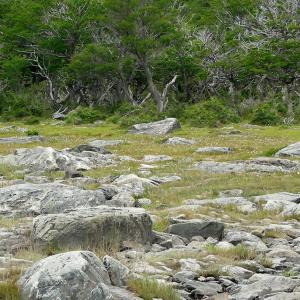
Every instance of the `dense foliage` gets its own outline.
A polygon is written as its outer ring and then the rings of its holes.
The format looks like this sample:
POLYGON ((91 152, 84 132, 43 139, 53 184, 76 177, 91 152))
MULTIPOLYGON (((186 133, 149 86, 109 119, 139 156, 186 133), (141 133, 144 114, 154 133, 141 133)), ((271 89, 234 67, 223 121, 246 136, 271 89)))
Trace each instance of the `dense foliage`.
POLYGON ((91 111, 80 109, 80 117, 76 111, 69 118, 69 122, 86 122, 86 115, 90 115, 93 120, 98 116, 104 118, 112 115, 125 116, 119 111, 126 106, 126 114, 132 112, 136 120, 140 116, 155 118, 167 115, 177 116, 197 126, 212 126, 245 118, 260 124, 290 123, 299 119, 299 63, 300 59, 299 0, 119 0, 0 0, 0 115, 7 117, 45 116, 62 107, 71 110, 79 106, 94 107, 91 111))

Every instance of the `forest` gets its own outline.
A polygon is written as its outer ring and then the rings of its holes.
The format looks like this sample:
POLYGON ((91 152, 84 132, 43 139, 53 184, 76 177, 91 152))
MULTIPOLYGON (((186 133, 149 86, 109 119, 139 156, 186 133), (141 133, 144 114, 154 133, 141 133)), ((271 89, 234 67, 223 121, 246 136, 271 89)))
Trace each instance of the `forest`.
POLYGON ((300 122, 299 63, 300 59, 299 0, 45 0, 0 0, 0 117, 6 121, 21 118, 33 123, 42 118, 48 118, 54 115, 65 116, 67 121, 75 124, 107 119, 124 125, 170 117, 175 117, 195 127, 212 126, 245 120, 258 125, 287 125, 300 122))

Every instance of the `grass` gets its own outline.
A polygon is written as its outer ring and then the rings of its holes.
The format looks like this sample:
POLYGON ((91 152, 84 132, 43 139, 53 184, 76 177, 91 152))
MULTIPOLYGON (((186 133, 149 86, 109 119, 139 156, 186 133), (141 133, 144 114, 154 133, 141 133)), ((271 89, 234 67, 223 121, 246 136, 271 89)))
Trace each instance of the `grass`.
POLYGON ((208 268, 204 268, 204 269, 200 271, 198 275, 200 276, 207 277, 213 277, 218 279, 219 277, 229 275, 226 272, 222 271, 222 267, 217 265, 218 266, 209 266, 208 268))
POLYGON ((267 238, 282 238, 286 237, 286 235, 282 230, 276 229, 266 229, 264 232, 264 237, 267 238))
POLYGON ((143 299, 146 300, 151 300, 154 298, 162 299, 163 300, 180 300, 180 298, 177 292, 170 286, 166 284, 159 283, 158 281, 152 279, 146 278, 139 278, 137 279, 130 279, 128 282, 128 286, 130 290, 131 290, 143 299))
POLYGON ((14 268, 12 267, 0 273, 0 281, 1 279, 0 286, 0 299, 7 300, 18 300, 20 299, 19 290, 17 285, 17 281, 22 271, 22 269, 18 268, 14 268))
POLYGON ((234 247, 230 248, 227 248, 223 249, 213 245, 208 245, 204 248, 208 253, 222 257, 223 259, 226 258, 235 261, 254 259, 257 255, 257 253, 253 250, 243 245, 238 245, 234 247))

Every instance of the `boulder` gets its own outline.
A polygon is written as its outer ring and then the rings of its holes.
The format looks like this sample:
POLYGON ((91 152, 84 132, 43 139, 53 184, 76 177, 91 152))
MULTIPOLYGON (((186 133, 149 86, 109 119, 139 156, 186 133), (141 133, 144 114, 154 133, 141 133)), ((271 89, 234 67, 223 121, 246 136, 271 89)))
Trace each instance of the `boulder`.
POLYGON ((222 287, 220 284, 213 282, 202 282, 194 280, 190 280, 186 282, 185 281, 184 285, 187 290, 192 292, 192 299, 201 299, 205 296, 212 296, 222 292, 222 287))
POLYGON ((0 164, 10 165, 18 167, 25 167, 33 171, 55 171, 62 170, 60 171, 73 170, 89 170, 97 167, 110 165, 114 163, 113 156, 111 155, 104 155, 98 152, 84 151, 79 153, 70 151, 70 149, 56 150, 50 147, 37 147, 29 149, 25 148, 17 149, 14 154, 4 156, 0 156, 0 164))
POLYGON ((133 195, 137 196, 143 194, 146 188, 157 186, 159 185, 159 183, 153 180, 145 178, 140 177, 134 174, 131 174, 127 175, 122 175, 116 178, 112 183, 113 185, 117 186, 118 193, 123 192, 127 192, 133 195))
POLYGON ((222 269, 222 271, 226 273, 232 277, 238 282, 239 282, 245 279, 249 279, 254 273, 251 271, 247 269, 237 266, 229 265, 231 266, 224 266, 222 269))
POLYGON ((231 173, 254 172, 264 172, 268 173, 277 172, 287 173, 298 172, 300 171, 300 163, 295 161, 287 160, 289 159, 270 158, 266 158, 258 158, 249 160, 241 161, 224 162, 206 161, 202 161, 195 164, 194 166, 196 169, 210 173, 231 173))
POLYGON ((33 242, 38 246, 42 247, 49 244, 59 245, 61 247, 85 247, 83 246, 95 247, 105 244, 112 244, 119 247, 123 241, 132 241, 143 244, 151 244, 152 240, 152 223, 149 215, 142 208, 116 208, 104 206, 90 208, 70 210, 63 213, 36 217, 33 222, 32 235, 33 242))
POLYGON ((31 267, 25 271, 18 282, 21 298, 23 300, 41 300, 60 299, 95 300, 93 299, 109 300, 112 296, 109 290, 111 284, 108 273, 103 264, 92 252, 84 251, 73 251, 48 257, 36 263, 31 267))
POLYGON ((167 155, 145 155, 143 159, 144 162, 150 163, 164 161, 168 161, 172 160, 172 157, 171 157, 167 155))
POLYGON ((284 157, 291 156, 300 156, 300 142, 299 142, 292 144, 278 151, 275 155, 275 157, 286 156, 284 157))
POLYGON ((214 205, 220 206, 233 205, 237 207, 237 209, 243 212, 252 212, 257 210, 256 204, 250 201, 243 197, 219 197, 221 198, 211 199, 203 199, 205 200, 192 199, 184 201, 185 206, 186 205, 197 206, 204 206, 213 204, 214 205))
POLYGON ((69 152, 80 153, 87 151, 92 152, 96 152, 102 154, 111 154, 111 152, 107 150, 103 147, 94 146, 87 144, 81 144, 83 145, 79 145, 68 150, 69 152))
POLYGON ((117 260, 107 255, 103 258, 103 263, 108 273, 112 284, 115 286, 121 287, 126 285, 128 277, 130 272, 128 268, 117 260))
POLYGON ((259 252, 263 252, 267 250, 268 250, 268 248, 262 240, 258 237, 250 233, 243 231, 238 231, 230 230, 225 233, 224 241, 225 240, 234 245, 242 244, 255 250, 259 252))
POLYGON ((65 210, 80 207, 90 207, 102 205, 107 201, 102 190, 97 190, 93 191, 89 190, 85 190, 72 186, 56 183, 34 184, 26 183, 24 184, 19 184, 0 188, 0 215, 11 217, 20 216, 18 217, 30 216, 34 216, 42 214, 47 214, 63 212, 65 210))
POLYGON ((98 147, 100 148, 108 146, 113 146, 118 145, 124 143, 124 141, 120 140, 95 140, 88 143, 88 144, 94 147, 98 147))
POLYGON ((169 133, 181 127, 177 119, 173 118, 168 118, 163 120, 155 122, 149 123, 145 123, 133 125, 132 129, 129 131, 130 133, 139 134, 160 135, 164 135, 169 133))
POLYGON ((167 230, 169 233, 173 234, 178 235, 185 238, 190 239, 195 236, 201 236, 205 238, 211 237, 215 238, 219 240, 222 238, 224 230, 224 224, 219 222, 211 221, 188 221, 190 222, 186 222, 174 224, 169 226, 167 230))
POLYGON ((185 138, 177 137, 170 137, 172 138, 168 138, 164 143, 164 144, 171 145, 191 145, 195 144, 195 141, 194 140, 190 140, 185 138))
POLYGON ((0 138, 0 144, 8 144, 13 143, 20 144, 24 144, 38 142, 42 142, 44 138, 38 135, 37 135, 35 136, 18 137, 14 137, 0 138))
POLYGON ((228 147, 201 147, 196 150, 196 153, 210 153, 223 154, 227 154, 233 151, 232 150, 232 149, 228 147))
POLYGON ((241 285, 238 289, 233 292, 230 299, 235 300, 243 300, 264 299, 268 299, 267 295, 283 292, 288 292, 293 291, 294 288, 300 285, 300 279, 293 279, 288 277, 271 275, 267 274, 254 274, 249 280, 249 284, 245 285, 241 285))

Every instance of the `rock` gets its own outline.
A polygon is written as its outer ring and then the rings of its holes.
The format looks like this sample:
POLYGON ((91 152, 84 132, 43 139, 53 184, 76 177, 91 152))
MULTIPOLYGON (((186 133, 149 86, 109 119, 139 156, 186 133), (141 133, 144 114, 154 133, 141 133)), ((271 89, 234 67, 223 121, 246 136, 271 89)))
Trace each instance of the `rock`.
POLYGON ((204 206, 212 204, 215 205, 220 206, 233 205, 237 207, 237 209, 243 212, 247 212, 249 213, 257 210, 256 204, 242 197, 222 197, 220 198, 204 200, 192 199, 184 201, 184 204, 188 205, 197 206, 204 206))
POLYGON ((227 147, 202 147, 198 148, 195 152, 198 153, 214 153, 219 154, 217 153, 223 154, 227 154, 233 151, 231 148, 227 147))
POLYGON ((51 181, 47 176, 40 176, 28 175, 24 175, 24 181, 30 183, 40 184, 52 182, 51 181))
POLYGON ((193 280, 198 276, 197 273, 196 273, 192 271, 181 271, 179 272, 178 272, 172 276, 172 280, 175 282, 182 283, 186 282, 190 280, 193 280))
POLYGON ((267 299, 267 295, 274 293, 284 292, 288 291, 292 291, 295 287, 300 285, 300 279, 294 279, 282 276, 275 276, 267 274, 254 274, 249 280, 249 284, 240 286, 235 292, 231 294, 231 298, 229 299, 236 300, 244 300, 263 299, 267 299))
POLYGON ((299 142, 292 144, 278 151, 275 155, 275 157, 286 156, 300 156, 300 142, 299 142))
POLYGON ((134 174, 130 174, 128 175, 122 175, 115 179, 112 183, 118 187, 118 192, 127 192, 129 193, 137 196, 143 194, 146 188, 153 187, 159 185, 159 183, 150 179, 140 177, 134 174))
POLYGON ((176 181, 180 181, 182 177, 174 175, 172 176, 166 176, 162 177, 154 176, 150 177, 150 179, 160 184, 165 183, 173 182, 176 181))
POLYGON ((68 299, 89 300, 97 299, 110 300, 112 295, 109 291, 110 281, 108 274, 103 264, 92 252, 84 251, 73 251, 48 257, 36 263, 23 274, 18 282, 21 298, 25 300, 60 299, 68 299))
POLYGON ((77 178, 83 177, 83 174, 81 173, 82 172, 69 170, 65 172, 65 174, 64 179, 77 178))
POLYGON ((222 287, 220 284, 213 282, 203 282, 192 280, 185 282, 184 284, 185 288, 191 292, 193 298, 191 299, 200 299, 204 296, 212 296, 222 292, 222 287))
POLYGON ((185 243, 183 238, 176 235, 160 232, 153 231, 153 243, 157 243, 162 246, 168 249, 170 248, 174 248, 178 246, 185 246, 185 243))
POLYGON ((293 292, 291 293, 283 292, 281 293, 277 293, 273 295, 267 295, 265 298, 265 300, 299 300, 300 298, 300 292, 293 292))
POLYGON ((35 136, 18 137, 14 137, 0 138, 0 144, 8 144, 13 143, 20 144, 24 144, 37 142, 41 142, 43 141, 43 137, 37 135, 35 136))
POLYGON ((268 250, 268 248, 262 240, 256 236, 250 233, 243 231, 236 231, 230 230, 225 233, 224 241, 225 240, 235 245, 242 244, 255 250, 259 252, 263 252, 267 250, 268 250))
POLYGON ((201 236, 205 238, 212 237, 217 239, 221 239, 224 231, 224 224, 222 223, 217 222, 213 221, 190 221, 192 222, 181 223, 170 225, 168 228, 168 232, 172 234, 178 235, 185 238, 190 239, 194 236, 201 236))
POLYGON ((69 150, 56 150, 50 147, 35 147, 37 148, 26 149, 28 148, 17 149, 14 154, 12 154, 5 156, 0 156, 0 164, 9 165, 20 167, 25 167, 33 171, 55 171, 62 170, 60 171, 75 170, 79 171, 82 170, 89 170, 97 167, 110 165, 114 163, 113 157, 110 155, 104 155, 97 152, 91 152, 85 151, 81 153, 73 152, 69 150))
POLYGON ((217 247, 223 249, 229 249, 234 248, 234 245, 226 241, 221 241, 217 243, 216 246, 217 247))
POLYGON ((179 262, 181 270, 182 271, 187 271, 198 272, 202 269, 201 268, 196 259, 188 258, 186 259, 180 259, 179 262))
POLYGON ((100 190, 90 191, 71 186, 56 183, 36 184, 27 183, 25 184, 21 184, 0 188, 0 215, 4 215, 8 217, 23 216, 34 216, 42 214, 47 214, 63 212, 65 210, 80 207, 89 207, 98 206, 104 204, 106 200, 104 193, 100 190))
MULTIPOLYGON (((128 290, 112 286, 114 287, 109 287, 109 291, 112 295, 112 298, 109 298, 109 300, 143 300, 142 298, 138 297, 129 291, 128 290)), ((95 300, 101 300, 97 298, 96 298, 95 300)))
POLYGON ((105 203, 106 205, 114 207, 134 207, 136 202, 134 198, 132 197, 130 193, 126 192, 121 193, 117 194, 113 197, 113 198, 105 203))
POLYGON ((150 199, 146 198, 141 198, 137 200, 137 203, 139 207, 145 206, 149 206, 153 203, 152 202, 150 199))
POLYGON ((112 146, 119 145, 124 143, 124 141, 122 140, 95 140, 88 143, 88 144, 94 147, 103 148, 101 147, 112 146))
POLYGON ((219 192, 219 196, 220 198, 235 197, 239 197, 243 195, 243 190, 239 189, 230 189, 232 190, 227 190, 219 192))
POLYGON ((239 282, 245 279, 248 279, 255 273, 247 269, 237 266, 226 266, 222 268, 222 271, 226 273, 230 276, 231 276, 238 282, 239 282))
POLYGON ((231 173, 254 172, 267 172, 265 173, 280 172, 284 173, 299 172, 300 170, 300 163, 298 162, 285 159, 273 158, 256 158, 256 159, 241 161, 224 162, 206 161, 202 161, 195 164, 195 168, 201 171, 205 171, 211 173, 231 173))
POLYGON ((130 133, 139 134, 161 135, 164 135, 169 133, 181 127, 177 119, 173 118, 168 118, 163 120, 155 122, 149 123, 145 123, 133 125, 132 129, 129 131, 130 133))
POLYGON ((145 162, 150 163, 162 161, 167 161, 172 160, 172 157, 171 157, 167 155, 145 155, 143 159, 145 162))
POLYGON ((35 244, 39 246, 44 246, 48 244, 57 244, 61 247, 82 247, 84 246, 95 247, 104 243, 111 243, 117 247, 124 241, 132 241, 143 244, 151 244, 152 240, 152 223, 149 215, 142 208, 114 208, 106 206, 101 206, 92 208, 71 210, 64 213, 36 217, 33 222, 32 237, 35 244))
POLYGON ((194 140, 190 140, 185 138, 177 137, 170 137, 172 138, 168 138, 164 143, 164 144, 171 145, 191 145, 195 144, 195 141, 194 140))
POLYGON ((96 152, 102 154, 111 154, 111 152, 106 150, 106 149, 102 147, 98 147, 86 144, 82 144, 70 149, 69 151, 72 152, 77 153, 81 153, 86 151, 91 152, 96 152))
POLYGON ((107 255, 103 258, 103 263, 108 272, 112 285, 120 287, 125 286, 130 272, 128 268, 117 260, 107 255))
POLYGON ((281 214, 285 216, 294 215, 300 214, 300 194, 294 194, 290 193, 280 192, 281 193, 277 193, 264 195, 254 197, 254 201, 261 203, 263 203, 262 205, 263 209, 267 210, 276 211, 281 211, 281 214))

